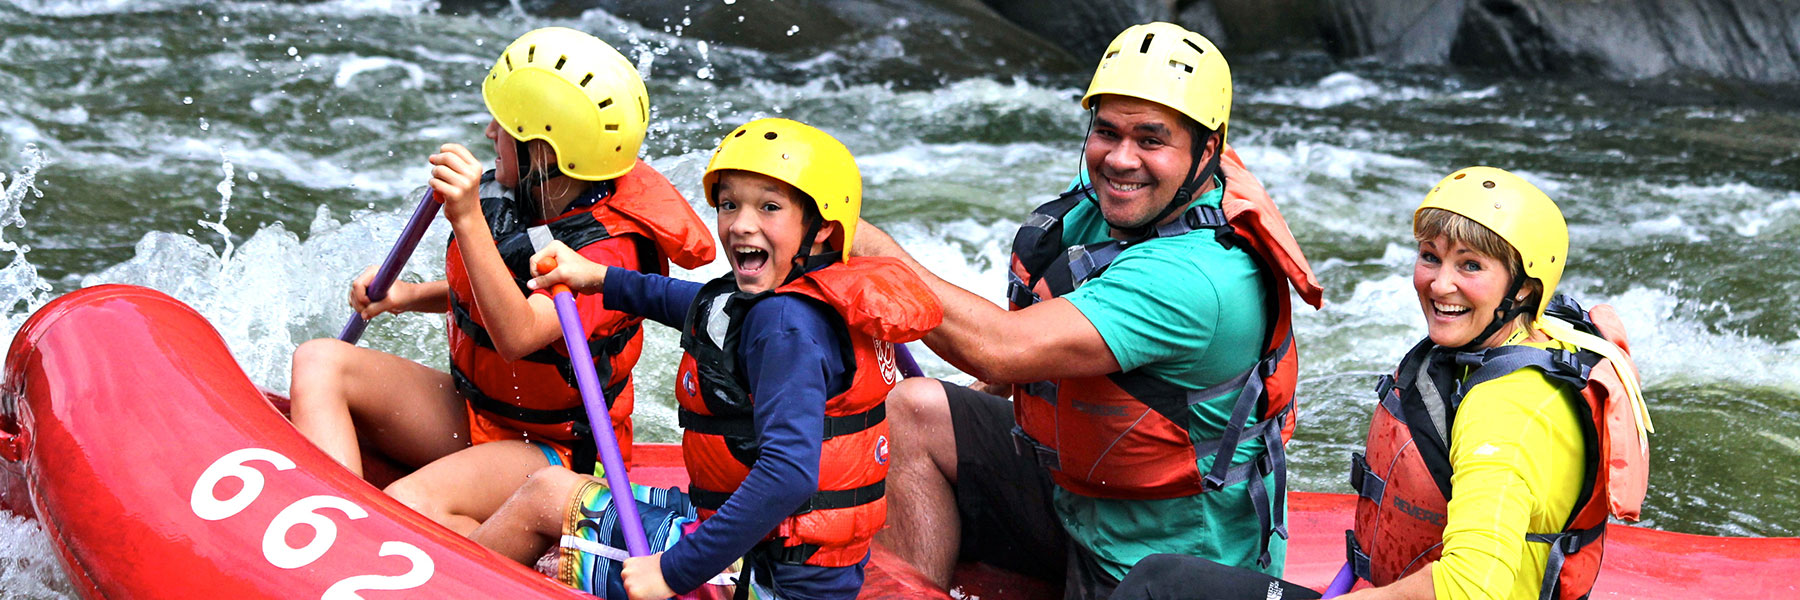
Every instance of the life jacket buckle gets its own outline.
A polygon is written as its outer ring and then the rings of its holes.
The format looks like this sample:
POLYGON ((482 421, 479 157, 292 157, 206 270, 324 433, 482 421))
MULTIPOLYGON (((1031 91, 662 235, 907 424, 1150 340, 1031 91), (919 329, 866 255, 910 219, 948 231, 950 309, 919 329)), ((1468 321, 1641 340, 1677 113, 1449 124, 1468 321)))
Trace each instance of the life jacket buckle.
POLYGON ((1015 450, 1019 455, 1031 454, 1039 465, 1051 471, 1061 471, 1058 451, 1042 444, 1030 436, 1021 426, 1015 425, 1011 432, 1013 436, 1015 450))

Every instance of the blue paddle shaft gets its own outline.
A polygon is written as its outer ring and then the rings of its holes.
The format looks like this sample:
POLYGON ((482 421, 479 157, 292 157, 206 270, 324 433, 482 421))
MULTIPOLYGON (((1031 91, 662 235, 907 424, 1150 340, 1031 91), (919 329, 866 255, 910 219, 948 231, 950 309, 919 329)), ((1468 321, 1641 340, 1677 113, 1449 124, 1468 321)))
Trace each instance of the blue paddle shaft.
MULTIPOLYGON (((440 203, 435 200, 433 192, 428 188, 418 204, 399 238, 386 257, 367 289, 367 295, 372 302, 378 302, 386 298, 389 289, 398 276, 441 207, 440 203)), ((350 344, 356 344, 369 322, 360 315, 354 313, 337 338, 350 344)))

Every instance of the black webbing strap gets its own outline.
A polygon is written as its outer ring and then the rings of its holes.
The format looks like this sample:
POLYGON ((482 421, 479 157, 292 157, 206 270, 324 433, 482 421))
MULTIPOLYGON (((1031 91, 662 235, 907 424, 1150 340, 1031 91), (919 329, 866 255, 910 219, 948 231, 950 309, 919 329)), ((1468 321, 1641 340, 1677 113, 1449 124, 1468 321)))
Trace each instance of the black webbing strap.
POLYGON ((1360 547, 1353 530, 1345 530, 1346 544, 1346 562, 1351 566, 1353 574, 1362 581, 1372 581, 1372 576, 1370 556, 1360 547))
MULTIPOLYGON (((678 423, 682 429, 701 434, 740 438, 755 438, 753 415, 723 416, 707 415, 681 408, 678 411, 678 423)), ((866 411, 849 415, 824 417, 823 440, 867 430, 885 421, 886 414, 884 402, 866 411)))
POLYGON ((1453 357, 1458 366, 1475 367, 1474 372, 1465 377, 1458 390, 1459 399, 1476 386, 1527 367, 1536 367, 1547 376, 1578 389, 1586 386, 1593 362, 1583 362, 1581 354, 1560 349, 1548 350, 1530 346, 1513 345, 1488 349, 1482 352, 1458 353, 1453 357))
POLYGON ((1527 541, 1546 543, 1551 545, 1540 590, 1539 600, 1550 600, 1555 599, 1561 573, 1568 557, 1575 554, 1598 539, 1604 534, 1607 523, 1603 522, 1595 526, 1587 529, 1549 534, 1540 534, 1528 533, 1526 537, 1527 541))
MULTIPOLYGON (((507 419, 520 422, 538 424, 581 423, 585 425, 587 414, 584 406, 578 405, 570 408, 555 410, 545 410, 525 408, 493 398, 478 388, 468 376, 453 365, 451 371, 457 390, 478 410, 494 414, 507 419)), ((603 398, 610 407, 630 379, 628 377, 603 389, 603 398)))
POLYGON ((1028 307, 1042 300, 1017 273, 1009 270, 1007 296, 1009 303, 1018 308, 1028 307))
MULTIPOLYGON (((885 496, 885 479, 865 486, 844 490, 819 490, 789 516, 796 516, 819 510, 827 510, 849 508, 875 502, 885 496)), ((733 494, 729 492, 703 489, 697 486, 690 486, 689 497, 697 508, 717 511, 733 494)))
POLYGON ((1379 506, 1385 496, 1386 481, 1370 468, 1363 453, 1353 453, 1351 459, 1350 484, 1360 497, 1369 499, 1379 506))
MULTIPOLYGON (((641 323, 634 323, 609 336, 588 341, 590 353, 595 359, 610 358, 622 352, 629 341, 641 329, 641 323)), ((476 323, 463 304, 453 300, 451 313, 457 327, 478 346, 492 350, 497 349, 490 335, 481 324, 476 323)), ((559 365, 568 362, 569 358, 553 350, 556 344, 551 344, 518 359, 543 364, 559 365)))
POLYGON ((1043 468, 1053 471, 1060 471, 1059 451, 1033 439, 1020 425, 1015 425, 1011 431, 1014 443, 1015 451, 1018 455, 1035 457, 1036 462, 1043 468))

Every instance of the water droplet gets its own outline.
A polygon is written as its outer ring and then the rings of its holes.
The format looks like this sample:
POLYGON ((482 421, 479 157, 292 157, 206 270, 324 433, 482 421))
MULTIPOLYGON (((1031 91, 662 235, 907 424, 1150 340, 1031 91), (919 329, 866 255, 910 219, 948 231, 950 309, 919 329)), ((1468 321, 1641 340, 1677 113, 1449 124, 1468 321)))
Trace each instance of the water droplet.
POLYGON ((736 3, 736 0, 723 0, 724 4, 727 5, 732 5, 736 3))
POLYGON ((268 34, 267 36, 267 40, 270 41, 274 41, 276 38, 275 34, 268 34))
POLYGON ((189 96, 184 96, 183 101, 183 105, 190 105, 193 103, 193 99, 189 96))
POLYGON ((796 34, 799 30, 798 25, 794 25, 787 30, 786 35, 791 37, 796 34))
POLYGON ((298 52, 297 47, 289 46, 285 52, 290 56, 297 56, 298 52))
POLYGON ((201 118, 199 121, 200 130, 205 131, 209 131, 210 127, 209 122, 205 118, 201 118))
POLYGON ((696 77, 700 79, 711 79, 712 75, 710 67, 703 67, 696 71, 696 77))

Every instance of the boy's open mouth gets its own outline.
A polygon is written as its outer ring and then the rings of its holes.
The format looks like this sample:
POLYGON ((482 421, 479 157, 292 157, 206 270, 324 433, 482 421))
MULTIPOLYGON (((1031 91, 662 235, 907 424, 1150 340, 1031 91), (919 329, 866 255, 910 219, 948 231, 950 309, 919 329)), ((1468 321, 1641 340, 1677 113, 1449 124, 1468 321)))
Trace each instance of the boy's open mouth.
POLYGON ((762 249, 744 246, 734 249, 738 270, 748 273, 759 272, 768 262, 768 252, 762 249))

